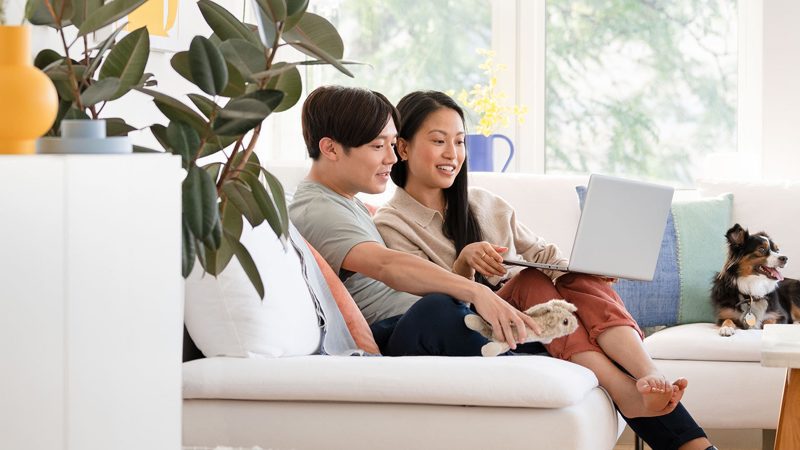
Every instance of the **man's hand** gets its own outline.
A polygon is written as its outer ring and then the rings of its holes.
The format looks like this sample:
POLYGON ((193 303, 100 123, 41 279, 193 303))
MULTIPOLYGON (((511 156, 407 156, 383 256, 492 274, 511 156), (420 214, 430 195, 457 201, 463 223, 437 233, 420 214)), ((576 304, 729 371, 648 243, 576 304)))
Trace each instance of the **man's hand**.
POLYGON ((475 271, 485 276, 501 276, 505 274, 507 270, 502 264, 503 258, 500 254, 506 252, 509 248, 494 245, 485 241, 472 243, 464 247, 458 256, 453 266, 453 271, 461 275, 471 278, 475 271))
POLYGON ((493 337, 497 340, 501 340, 506 341, 511 349, 516 349, 516 342, 512 329, 512 325, 517 331, 517 338, 519 343, 523 343, 527 338, 527 331, 526 326, 532 330, 537 335, 541 333, 539 326, 534 322, 532 318, 517 310, 515 308, 498 296, 487 287, 482 285, 477 285, 477 289, 476 296, 471 300, 480 316, 492 325, 493 337))

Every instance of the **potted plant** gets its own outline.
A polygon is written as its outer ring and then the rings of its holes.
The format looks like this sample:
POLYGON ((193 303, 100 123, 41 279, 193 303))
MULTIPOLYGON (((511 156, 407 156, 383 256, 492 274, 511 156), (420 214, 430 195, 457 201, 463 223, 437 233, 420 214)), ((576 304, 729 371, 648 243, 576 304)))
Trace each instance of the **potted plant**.
MULTIPOLYGON (((145 27, 138 28, 117 41, 118 36, 124 27, 119 26, 94 47, 88 39, 91 34, 115 23, 143 4, 146 0, 77 1, 71 0, 27 0, 25 18, 32 24, 54 28, 62 45, 59 49, 45 49, 39 52, 34 60, 34 65, 45 73, 52 81, 58 93, 58 113, 46 136, 60 136, 62 120, 98 120, 106 104, 123 96, 133 88, 155 85, 152 74, 144 73, 150 50, 149 34, 145 27), (74 28, 78 35, 70 41, 67 36, 69 28, 74 28)), ((105 129, 107 136, 127 136, 128 132, 136 130, 122 118, 105 118, 105 129)), ((96 148, 85 148, 86 152, 98 152, 96 148)), ((69 152, 81 152, 80 148, 69 152)))
POLYGON ((30 30, 25 26, 16 26, 6 25, 4 0, 0 0, 0 65, 0 98, 4 99, 0 105, 0 153, 24 154, 35 153, 35 140, 50 128, 56 116, 58 103, 55 88, 48 78, 31 64, 30 51, 30 30))
POLYGON ((270 114, 288 109, 298 102, 302 87, 298 66, 310 64, 329 64, 351 77, 343 62, 343 43, 336 29, 326 19, 307 11, 308 0, 254 0, 258 26, 243 23, 221 6, 209 0, 198 0, 197 5, 214 34, 209 38, 198 36, 193 39, 189 49, 174 55, 170 64, 180 74, 207 95, 187 94, 194 108, 169 95, 142 87, 135 88, 153 97, 154 104, 169 120, 168 126, 154 125, 149 128, 165 150, 181 157, 187 174, 183 184, 183 276, 188 277, 197 259, 206 272, 216 276, 236 257, 260 296, 264 298, 264 285, 250 254, 240 241, 245 220, 254 228, 265 222, 285 241, 288 236, 289 221, 282 185, 257 158, 254 150, 262 130, 262 123, 270 114), (276 53, 284 46, 290 46, 310 56, 309 60, 293 62, 276 62, 276 53), (213 155, 216 161, 201 163, 202 158, 213 155))
POLYGON ((486 58, 479 67, 487 77, 487 84, 475 84, 470 91, 463 90, 458 94, 458 99, 471 113, 476 114, 479 118, 476 128, 477 134, 467 134, 466 145, 469 156, 469 170, 474 171, 493 171, 493 142, 497 139, 506 141, 509 146, 509 155, 501 171, 505 171, 513 158, 514 152, 514 146, 509 138, 501 134, 493 133, 499 127, 508 127, 512 117, 516 117, 521 124, 527 111, 527 106, 505 105, 507 94, 497 89, 497 75, 506 68, 494 62, 494 52, 483 49, 477 49, 478 53, 486 58))

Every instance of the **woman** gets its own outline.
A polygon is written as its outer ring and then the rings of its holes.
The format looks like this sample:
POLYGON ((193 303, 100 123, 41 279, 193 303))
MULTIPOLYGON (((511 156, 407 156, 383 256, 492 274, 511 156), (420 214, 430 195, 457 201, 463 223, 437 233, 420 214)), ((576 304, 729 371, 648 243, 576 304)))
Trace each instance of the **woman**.
POLYGON ((702 431, 678 402, 688 384, 684 378, 669 384, 657 369, 642 345, 642 333, 606 279, 590 275, 541 271, 528 269, 509 274, 502 264, 503 255, 512 258, 520 257, 533 262, 564 263, 564 259, 555 245, 547 243, 516 220, 513 209, 500 198, 484 190, 467 188, 463 112, 451 98, 439 92, 412 92, 397 104, 401 119, 396 150, 398 161, 392 168, 391 178, 399 188, 393 198, 375 215, 375 222, 388 247, 416 254, 467 278, 485 279, 487 283, 494 284, 505 281, 496 294, 521 310, 553 298, 563 298, 577 305, 580 326, 574 334, 553 341, 545 347, 551 355, 585 366, 593 371, 634 430, 654 448, 706 449, 712 447, 702 431))

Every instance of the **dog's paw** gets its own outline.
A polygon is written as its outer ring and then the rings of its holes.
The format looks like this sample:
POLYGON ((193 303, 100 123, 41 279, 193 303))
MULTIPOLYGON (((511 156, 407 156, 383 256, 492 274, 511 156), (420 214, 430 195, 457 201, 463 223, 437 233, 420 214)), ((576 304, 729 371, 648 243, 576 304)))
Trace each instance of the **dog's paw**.
POLYGON ((733 336, 735 333, 735 329, 734 327, 726 326, 721 326, 719 329, 719 335, 725 337, 733 336))

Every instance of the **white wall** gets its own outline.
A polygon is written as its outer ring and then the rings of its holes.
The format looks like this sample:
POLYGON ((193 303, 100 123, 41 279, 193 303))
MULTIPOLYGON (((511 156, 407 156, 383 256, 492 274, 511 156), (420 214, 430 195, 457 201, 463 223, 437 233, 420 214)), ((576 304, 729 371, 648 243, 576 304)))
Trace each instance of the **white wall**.
POLYGON ((800 98, 800 3, 796 0, 764 0, 763 5, 764 30, 763 41, 763 139, 763 178, 800 179, 800 98))

